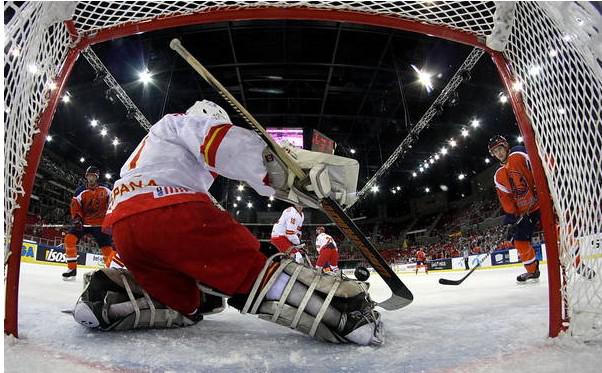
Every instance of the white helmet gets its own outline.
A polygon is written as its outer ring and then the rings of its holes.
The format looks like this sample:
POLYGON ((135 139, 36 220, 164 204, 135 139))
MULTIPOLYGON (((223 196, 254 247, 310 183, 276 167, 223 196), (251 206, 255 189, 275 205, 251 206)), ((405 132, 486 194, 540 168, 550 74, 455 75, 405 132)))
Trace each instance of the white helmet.
POLYGON ((211 101, 205 100, 201 101, 196 101, 193 106, 189 108, 186 112, 187 115, 193 115, 198 116, 203 115, 211 117, 213 119, 226 122, 231 123, 229 116, 223 108, 211 101))

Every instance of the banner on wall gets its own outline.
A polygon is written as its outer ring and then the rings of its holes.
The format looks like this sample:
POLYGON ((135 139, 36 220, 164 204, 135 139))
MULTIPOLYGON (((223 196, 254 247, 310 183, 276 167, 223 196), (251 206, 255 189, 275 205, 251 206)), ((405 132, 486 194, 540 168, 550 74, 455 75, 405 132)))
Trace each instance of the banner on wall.
POLYGON ((35 262, 36 258, 36 255, 38 247, 37 243, 33 241, 24 240, 22 243, 21 260, 25 262, 35 262))
POLYGON ((428 261, 428 266, 429 270, 443 270, 452 269, 452 259, 448 258, 444 259, 439 259, 428 261))
MULTIPOLYGON (((65 254, 64 249, 60 247, 49 246, 45 246, 39 245, 37 251, 36 256, 36 260, 41 262, 60 263, 66 263, 65 254)), ((77 264, 85 265, 86 260, 86 256, 78 252, 78 257, 77 264)))

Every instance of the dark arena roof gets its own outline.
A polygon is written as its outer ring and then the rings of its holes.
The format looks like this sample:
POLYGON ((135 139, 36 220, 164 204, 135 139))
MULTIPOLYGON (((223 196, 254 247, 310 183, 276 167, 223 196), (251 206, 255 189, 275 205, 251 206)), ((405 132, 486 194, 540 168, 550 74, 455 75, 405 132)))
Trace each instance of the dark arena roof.
MULTIPOLYGON (((92 46, 95 53, 151 124, 167 113, 183 112, 197 100, 206 99, 215 101, 227 110, 236 125, 245 126, 244 122, 193 69, 168 47, 170 40, 176 36, 265 127, 300 127, 317 130, 337 142, 335 154, 356 158, 361 166, 358 191, 383 164, 424 114, 470 53, 472 47, 420 34, 348 23, 299 21, 239 21, 185 27, 141 34, 92 46), (419 81, 416 69, 431 75, 432 88, 430 92, 419 81), (153 81, 144 85, 139 78, 139 73, 147 68, 153 81)), ((487 152, 487 140, 495 134, 506 135, 511 144, 517 144, 518 131, 510 103, 505 101, 502 84, 494 65, 485 53, 471 72, 463 73, 463 81, 448 101, 414 142, 411 150, 400 158, 378 182, 379 191, 368 195, 353 208, 352 215, 374 216, 385 201, 390 215, 407 208, 410 200, 429 193, 445 191, 449 202, 477 192, 470 178, 495 165, 487 152), (443 147, 449 147, 450 152, 421 173, 419 167, 443 147), (451 137, 457 140, 457 147, 447 146, 451 137), (468 136, 461 136, 462 129, 468 130, 468 136), (470 126, 477 119, 478 127, 470 126)), ((88 165, 93 164, 116 179, 122 165, 146 132, 108 88, 86 59, 80 56, 64 89, 71 100, 59 103, 50 131, 53 140, 46 143, 45 155, 80 176, 88 165), (98 126, 92 127, 91 120, 98 120, 98 126), (100 133, 102 127, 108 132, 104 137, 100 133)), ((231 211, 238 182, 220 178, 210 192, 231 211)), ((280 210, 280 205, 267 206, 267 200, 246 188, 244 201, 251 201, 258 210, 280 210)))

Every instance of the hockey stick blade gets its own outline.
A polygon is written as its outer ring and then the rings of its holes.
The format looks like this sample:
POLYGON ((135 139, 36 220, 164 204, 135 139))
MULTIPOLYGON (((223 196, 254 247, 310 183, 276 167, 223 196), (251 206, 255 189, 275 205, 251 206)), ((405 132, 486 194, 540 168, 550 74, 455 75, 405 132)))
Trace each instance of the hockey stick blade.
POLYGON ((443 278, 440 278, 439 280, 439 284, 446 285, 459 285, 463 282, 466 277, 466 276, 459 280, 451 280, 443 278))
POLYGON ((401 280, 375 248, 362 233, 357 226, 344 212, 337 202, 330 198, 325 198, 320 201, 322 209, 327 215, 345 235, 360 251, 376 271, 380 275, 391 290, 392 294, 390 298, 377 304, 387 310, 397 310, 410 304, 413 300, 413 294, 401 280))
MULTIPOLYGON (((376 249, 365 237, 359 229, 336 202, 330 198, 325 198, 319 201, 322 208, 329 217, 347 236, 359 249, 364 256, 391 289, 393 296, 378 305, 387 310, 394 310, 404 307, 412 302, 413 296, 411 292, 393 271, 376 249)), ((226 101, 251 127, 266 143, 275 154, 293 173, 299 180, 301 184, 308 183, 308 177, 298 164, 273 140, 263 127, 213 75, 193 56, 187 51, 178 39, 173 39, 170 43, 170 47, 189 63, 192 68, 220 94, 226 101)))

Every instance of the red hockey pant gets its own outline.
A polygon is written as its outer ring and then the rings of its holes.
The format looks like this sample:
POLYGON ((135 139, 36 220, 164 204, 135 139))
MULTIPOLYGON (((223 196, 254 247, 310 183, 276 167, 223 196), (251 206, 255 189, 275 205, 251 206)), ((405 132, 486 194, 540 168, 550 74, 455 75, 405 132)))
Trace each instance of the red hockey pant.
POLYGON ((151 210, 124 218, 115 223, 112 228, 114 246, 122 260, 137 281, 151 296, 167 306, 186 314, 192 313, 200 304, 200 295, 197 285, 197 281, 226 295, 247 294, 267 259, 259 252, 260 242, 251 234, 249 230, 236 221, 226 212, 221 211, 211 204, 203 202, 190 202, 151 210))

